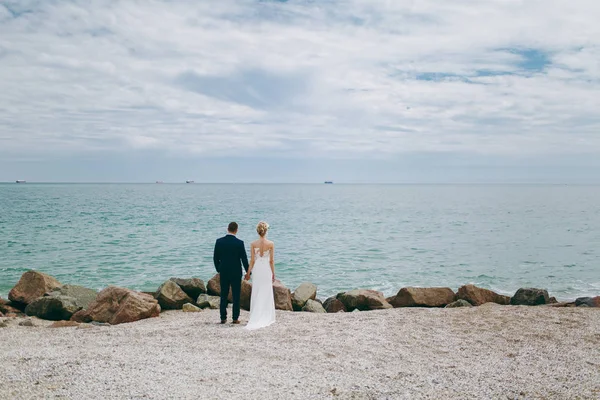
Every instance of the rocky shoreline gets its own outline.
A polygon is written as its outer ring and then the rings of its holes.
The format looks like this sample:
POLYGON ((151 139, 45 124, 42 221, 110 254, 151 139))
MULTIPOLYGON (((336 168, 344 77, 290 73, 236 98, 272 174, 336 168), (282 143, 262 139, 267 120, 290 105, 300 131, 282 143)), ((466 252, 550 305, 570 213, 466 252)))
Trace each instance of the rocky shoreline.
MULTIPOLYGON (((116 325, 159 316, 161 312, 168 310, 182 310, 186 312, 201 312, 207 309, 218 309, 220 304, 220 285, 218 273, 205 283, 200 278, 172 278, 163 283, 155 292, 140 292, 125 288, 110 286, 99 292, 77 285, 64 285, 53 277, 37 271, 31 270, 24 273, 19 281, 10 291, 8 300, 0 299, 0 327, 7 327, 7 321, 27 316, 54 321, 64 321, 55 326, 72 326, 83 323, 90 323, 116 325)), ((561 307, 583 307, 600 308, 600 296, 579 298, 570 302, 557 302, 545 289, 533 288, 521 288, 511 297, 469 284, 462 286, 455 292, 450 288, 444 287, 427 288, 411 287, 401 288, 396 295, 386 298, 381 292, 368 289, 354 289, 323 300, 317 298, 317 286, 311 283, 303 283, 292 292, 281 281, 275 281, 273 288, 275 297, 276 309, 286 311, 321 313, 331 313, 378 310, 411 307, 436 308, 475 307, 490 303, 506 306, 511 305, 561 307)), ((241 294, 241 309, 250 310, 251 283, 243 280, 241 294)))

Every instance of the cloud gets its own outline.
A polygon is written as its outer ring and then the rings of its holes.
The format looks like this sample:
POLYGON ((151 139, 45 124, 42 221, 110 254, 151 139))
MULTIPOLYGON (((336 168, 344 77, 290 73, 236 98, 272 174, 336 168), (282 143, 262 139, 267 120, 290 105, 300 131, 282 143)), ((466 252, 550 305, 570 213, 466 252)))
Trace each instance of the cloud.
POLYGON ((0 9, 0 156, 13 157, 138 150, 229 157, 268 152, 285 157, 388 157, 421 152, 515 156, 544 154, 550 156, 575 154, 600 155, 600 118, 596 117, 600 104, 600 26, 596 22, 600 9, 597 1, 564 2, 491 0, 484 2, 438 0, 379 2, 344 0, 318 1, 236 1, 213 2, 5 1, 0 9))

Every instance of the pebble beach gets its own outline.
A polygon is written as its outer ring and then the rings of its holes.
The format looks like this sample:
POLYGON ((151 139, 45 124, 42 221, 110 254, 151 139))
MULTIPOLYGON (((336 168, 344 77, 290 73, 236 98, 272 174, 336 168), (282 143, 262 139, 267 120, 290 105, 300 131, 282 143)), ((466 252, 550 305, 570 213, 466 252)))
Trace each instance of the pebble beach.
POLYGON ((407 308, 331 314, 277 312, 277 322, 270 327, 252 332, 243 329, 249 313, 242 311, 242 325, 219 325, 218 310, 187 313, 178 310, 162 312, 159 317, 113 326, 82 324, 74 327, 50 328, 53 322, 29 317, 33 326, 21 326, 23 318, 3 319, 6 327, 0 329, 1 399, 167 399, 238 399, 394 399, 435 398, 478 399, 482 398, 523 399, 600 399, 600 312, 594 308, 570 308, 505 306, 489 303, 479 307, 447 309, 431 308, 407 308))

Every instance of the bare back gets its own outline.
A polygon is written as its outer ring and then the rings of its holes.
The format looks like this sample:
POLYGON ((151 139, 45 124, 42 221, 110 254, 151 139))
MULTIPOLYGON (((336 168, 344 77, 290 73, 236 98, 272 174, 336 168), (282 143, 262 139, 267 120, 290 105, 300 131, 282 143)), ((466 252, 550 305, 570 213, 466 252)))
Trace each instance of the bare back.
POLYGON ((267 252, 271 250, 271 254, 273 253, 274 245, 275 244, 271 241, 263 238, 260 238, 251 243, 251 250, 252 254, 255 254, 256 248, 257 250, 258 248, 260 257, 264 257, 267 252))

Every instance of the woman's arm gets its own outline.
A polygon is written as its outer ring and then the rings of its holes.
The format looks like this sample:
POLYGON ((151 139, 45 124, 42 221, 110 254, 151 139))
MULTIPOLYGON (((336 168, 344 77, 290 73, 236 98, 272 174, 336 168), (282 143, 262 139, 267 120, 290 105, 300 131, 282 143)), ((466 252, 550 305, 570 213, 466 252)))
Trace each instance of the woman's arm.
POLYGON ((274 259, 274 242, 271 246, 270 257, 270 265, 272 273, 272 279, 274 282, 275 278, 274 259))

